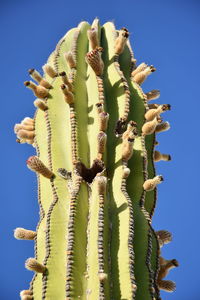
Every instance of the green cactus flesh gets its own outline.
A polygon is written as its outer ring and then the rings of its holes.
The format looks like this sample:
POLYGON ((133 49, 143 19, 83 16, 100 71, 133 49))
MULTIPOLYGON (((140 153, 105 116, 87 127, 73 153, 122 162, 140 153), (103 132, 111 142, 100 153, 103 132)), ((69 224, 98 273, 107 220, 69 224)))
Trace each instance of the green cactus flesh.
POLYGON ((51 84, 47 97, 41 100, 49 108, 45 110, 37 108, 34 118, 34 137, 32 141, 37 156, 47 168, 55 174, 49 180, 38 171, 38 197, 40 212, 40 219, 36 230, 35 247, 35 260, 46 267, 46 272, 40 273, 36 270, 28 291, 29 299, 41 300, 88 299, 94 300, 99 299, 127 299, 147 300, 160 299, 160 287, 158 281, 160 269, 160 253, 159 238, 151 226, 152 218, 156 203, 156 187, 150 191, 144 190, 143 185, 146 180, 156 177, 153 158, 155 142, 155 132, 148 135, 142 134, 142 128, 145 123, 144 113, 149 109, 146 96, 141 87, 131 74, 136 68, 136 62, 127 37, 128 31, 124 28, 120 31, 116 30, 113 23, 109 22, 101 26, 96 18, 91 26, 86 22, 81 22, 78 27, 70 30, 60 41, 48 60, 48 64, 57 73, 53 78, 47 70, 43 77, 51 84), (98 58, 96 63, 98 68, 102 49, 97 47, 103 47, 102 58, 104 65, 102 74, 98 74, 92 64, 87 63, 85 57, 88 52, 97 51, 98 58), (73 103, 68 104, 62 90, 63 78, 60 72, 65 72, 69 80, 69 86, 65 81, 65 87, 72 90, 73 103), (137 123, 137 133, 131 137, 133 130, 128 133, 128 138, 124 137, 130 120, 137 123), (88 37, 88 31, 92 28, 96 33, 96 48, 88 37), (100 114, 104 117, 109 115, 108 126, 101 127, 100 114), (116 44, 122 31, 122 42, 124 49, 118 51, 116 44), (64 53, 72 53, 74 67, 68 62, 64 53), (124 152, 125 143, 134 152, 129 155, 124 152))

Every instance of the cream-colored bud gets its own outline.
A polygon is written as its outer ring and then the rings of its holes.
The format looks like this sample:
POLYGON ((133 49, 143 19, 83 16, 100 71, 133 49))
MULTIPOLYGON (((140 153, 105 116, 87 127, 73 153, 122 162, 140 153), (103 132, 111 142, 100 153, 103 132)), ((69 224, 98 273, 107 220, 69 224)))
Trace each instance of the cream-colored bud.
POLYGON ((25 263, 25 267, 29 270, 39 273, 45 273, 47 269, 44 265, 40 264, 35 258, 28 258, 25 263))
POLYGON ((162 161, 160 160, 167 161, 171 161, 171 156, 167 154, 163 154, 158 151, 154 151, 154 161, 157 162, 162 161))
POLYGON ((157 70, 152 66, 150 66, 148 67, 144 70, 136 74, 133 78, 134 81, 139 84, 139 85, 143 83, 147 77, 148 76, 153 72, 157 70))
POLYGON ((50 64, 46 64, 42 67, 44 72, 52 78, 54 78, 58 76, 58 74, 50 64))
POLYGON ((98 194, 101 195, 103 195, 105 192, 106 191, 107 179, 106 177, 101 175, 97 175, 95 179, 96 179, 97 183, 98 194))
POLYGON ((33 90, 34 95, 39 98, 43 99, 47 98, 49 94, 48 90, 44 87, 39 85, 38 86, 34 83, 31 81, 26 81, 25 80, 24 85, 27 87, 33 90))
POLYGON ((34 126, 30 125, 23 125, 23 123, 19 124, 15 124, 14 128, 14 132, 17 134, 19 131, 20 130, 22 129, 28 131, 34 131, 34 126))
POLYGON ((101 281, 105 281, 107 279, 108 275, 106 273, 102 272, 100 272, 99 275, 99 280, 101 281))
POLYGON ((35 132, 34 131, 30 131, 21 129, 17 132, 17 137, 21 139, 24 139, 33 140, 35 136, 35 132))
POLYGON ((64 95, 64 100, 65 98, 66 103, 70 104, 74 103, 74 96, 72 92, 70 92, 68 86, 67 86, 64 84, 62 84, 61 87, 61 89, 64 95))
POLYGON ((45 103, 44 101, 37 99, 34 101, 34 106, 42 110, 42 111, 46 111, 48 108, 48 107, 45 103))
POLYGON ((160 91, 156 89, 152 90, 151 91, 146 93, 146 97, 147 101, 155 100, 156 99, 160 97, 160 91))
POLYGON ((157 185, 158 184, 159 184, 164 180, 162 176, 160 175, 155 176, 153 179, 149 179, 145 181, 143 185, 143 189, 146 191, 150 191, 154 189, 157 185))
POLYGON ((69 52, 64 53, 64 57, 66 60, 68 64, 71 69, 74 68, 76 68, 76 62, 74 58, 73 53, 71 51, 67 51, 69 52))
POLYGON ((29 299, 33 299, 34 298, 32 296, 32 291, 30 290, 23 290, 20 292, 20 296, 22 300, 26 299, 22 297, 28 296, 31 297, 32 297, 32 298, 29 299))
POLYGON ((92 50, 93 50, 97 47, 99 46, 98 39, 98 28, 96 27, 92 27, 94 28, 88 29, 87 33, 88 39, 89 39, 92 50))
POLYGON ((159 124, 158 124, 155 129, 156 134, 157 133, 166 131, 170 129, 170 125, 169 122, 164 122, 159 124))
POLYGON ((132 156, 133 152, 133 145, 135 137, 134 134, 130 134, 128 138, 128 139, 123 140, 122 147, 122 158, 124 161, 128 161, 132 156))
POLYGON ((125 179, 129 176, 130 172, 130 169, 127 167, 126 167, 123 169, 122 178, 125 179))
POLYGON ((27 163, 27 167, 31 170, 36 172, 42 175, 47 178, 51 179, 55 176, 53 172, 44 165, 40 159, 36 156, 33 156, 29 157, 29 158, 26 163, 27 163))
POLYGON ((158 121, 156 116, 152 121, 146 122, 142 127, 142 134, 143 136, 152 134, 155 130, 159 122, 158 121))
POLYGON ((131 74, 131 77, 133 77, 138 73, 145 70, 148 66, 146 63, 142 63, 136 67, 137 68, 133 70, 131 74))
POLYGON ((155 118, 160 116, 160 114, 166 111, 171 109, 171 106, 169 104, 165 104, 163 105, 159 105, 158 107, 150 109, 145 113, 145 118, 147 121, 151 121, 155 118))
POLYGON ((124 48, 127 42, 128 36, 129 38, 129 33, 127 29, 126 28, 122 28, 119 32, 119 34, 115 41, 115 47, 114 45, 115 50, 115 54, 119 55, 120 54, 124 51, 124 48))
POLYGON ((21 124, 27 125, 31 125, 34 126, 34 119, 27 117, 26 117, 22 120, 21 124))
POLYGON ((23 240, 34 240, 34 238, 35 238, 37 234, 36 232, 31 230, 27 230, 23 228, 16 228, 14 231, 14 236, 16 239, 23 240))

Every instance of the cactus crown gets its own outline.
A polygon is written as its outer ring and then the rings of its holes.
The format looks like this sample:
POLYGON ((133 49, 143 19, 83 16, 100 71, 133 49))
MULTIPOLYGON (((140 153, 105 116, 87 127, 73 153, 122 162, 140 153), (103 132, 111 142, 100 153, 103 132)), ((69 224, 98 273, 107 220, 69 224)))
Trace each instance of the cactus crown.
POLYGON ((33 119, 27 118, 15 126, 18 142, 31 144, 36 150, 36 155, 27 159, 27 166, 38 175, 38 198, 40 210, 40 218, 35 232, 20 228, 15 231, 16 238, 35 239, 35 258, 31 258, 26 261, 26 267, 35 272, 29 289, 20 293, 22 298, 39 300, 44 299, 94 299, 160 299, 160 288, 170 292, 176 288, 174 282, 162 280, 172 266, 178 266, 172 261, 167 261, 160 257, 160 248, 171 240, 171 234, 166 231, 155 232, 151 224, 156 204, 157 186, 163 179, 162 175, 156 176, 154 161, 170 160, 170 156, 154 150, 156 133, 169 129, 169 123, 161 121, 160 113, 170 109, 169 105, 155 105, 152 109, 148 102, 159 97, 160 93, 157 89, 144 94, 141 85, 156 68, 143 63, 136 67, 136 61, 128 39, 129 33, 126 27, 116 31, 113 23, 109 22, 101 27, 97 18, 91 26, 86 22, 81 22, 78 27, 70 30, 60 41, 44 66, 44 77, 34 69, 30 69, 29 74, 36 83, 26 80, 25 85, 32 90, 37 98, 34 102, 37 109, 33 119))

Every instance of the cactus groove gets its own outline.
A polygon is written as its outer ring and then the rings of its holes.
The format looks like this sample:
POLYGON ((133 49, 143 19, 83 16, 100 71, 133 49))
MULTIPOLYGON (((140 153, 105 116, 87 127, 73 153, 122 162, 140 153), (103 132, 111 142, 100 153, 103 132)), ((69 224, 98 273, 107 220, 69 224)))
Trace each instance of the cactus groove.
POLYGON ((169 129, 169 123, 161 121, 160 113, 170 109, 170 105, 149 105, 149 101, 158 98, 160 94, 158 89, 145 93, 140 86, 150 74, 155 71, 154 67, 143 63, 138 66, 129 42, 129 31, 125 28, 116 31, 114 24, 109 22, 101 26, 97 18, 91 25, 83 21, 77 27, 70 30, 59 42, 43 68, 44 72, 43 76, 33 69, 29 69, 29 74, 36 83, 27 80, 24 85, 31 89, 37 98, 34 103, 37 109, 33 118, 25 118, 20 124, 16 124, 14 129, 19 143, 30 143, 37 152, 27 160, 27 166, 38 175, 38 198, 40 217, 35 231, 17 227, 14 234, 17 239, 34 240, 35 257, 27 259, 25 265, 27 269, 35 272, 29 288, 20 292, 21 299, 47 300, 70 300, 74 299, 101 300, 135 299, 136 300, 160 300, 160 289, 170 292, 175 290, 175 282, 163 279, 171 268, 179 266, 175 259, 167 260, 161 257, 161 247, 171 241, 171 234, 164 230, 155 232, 152 226, 152 218, 155 210, 157 198, 157 184, 162 182, 164 177, 156 174, 154 161, 171 160, 170 155, 162 154, 155 150, 157 133, 169 129))

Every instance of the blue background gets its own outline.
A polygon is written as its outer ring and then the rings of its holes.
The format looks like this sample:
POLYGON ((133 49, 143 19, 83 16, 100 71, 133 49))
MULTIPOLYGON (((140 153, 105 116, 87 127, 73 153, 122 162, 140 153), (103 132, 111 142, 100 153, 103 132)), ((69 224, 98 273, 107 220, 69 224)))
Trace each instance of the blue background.
POLYGON ((168 278, 177 282, 177 291, 172 294, 162 293, 162 299, 191 300, 200 299, 199 275, 199 259, 198 255, 200 239, 199 228, 199 157, 199 107, 200 99, 199 95, 200 49, 200 1, 189 0, 185 1, 172 0, 164 1, 160 0, 116 1, 69 1, 57 0, 53 2, 46 0, 41 1, 1 0, 0 5, 0 37, 1 43, 0 50, 1 114, 0 118, 1 146, 0 165, 1 169, 0 250, 1 263, 0 282, 0 300, 19 299, 19 291, 28 287, 33 274, 24 268, 24 261, 29 257, 33 256, 33 243, 28 241, 18 241, 13 238, 13 229, 20 227, 35 229, 38 219, 37 186, 35 174, 27 169, 25 161, 29 156, 34 154, 34 149, 28 145, 20 145, 15 142, 16 137, 13 132, 13 125, 19 122, 26 116, 32 117, 35 110, 33 106, 34 97, 30 91, 24 87, 23 81, 30 79, 26 71, 32 67, 40 70, 57 43, 67 30, 77 25, 82 19, 91 22, 97 15, 103 23, 109 20, 114 20, 117 28, 126 27, 131 31, 131 41, 138 63, 144 61, 157 67, 157 71, 143 85, 144 92, 157 88, 161 90, 160 103, 171 103, 172 111, 163 115, 164 119, 169 121, 171 125, 171 130, 159 135, 158 139, 161 144, 156 148, 164 153, 171 153, 173 162, 163 162, 157 163, 157 173, 164 176, 165 182, 159 186, 159 195, 157 207, 153 222, 155 229, 167 229, 173 233, 173 242, 163 247, 163 256, 168 259, 177 258, 180 263, 180 267, 171 271, 168 278))

